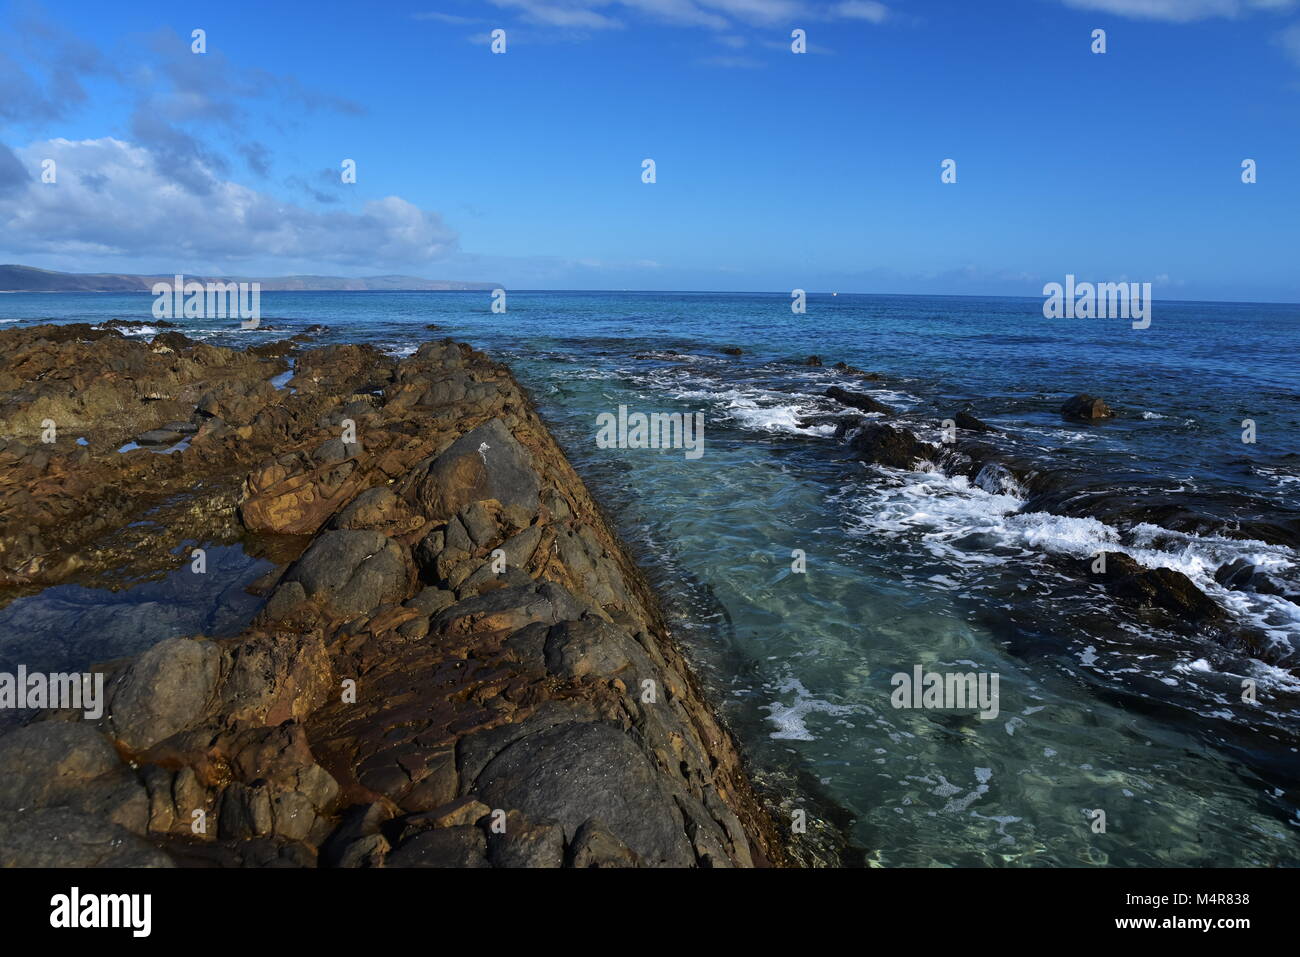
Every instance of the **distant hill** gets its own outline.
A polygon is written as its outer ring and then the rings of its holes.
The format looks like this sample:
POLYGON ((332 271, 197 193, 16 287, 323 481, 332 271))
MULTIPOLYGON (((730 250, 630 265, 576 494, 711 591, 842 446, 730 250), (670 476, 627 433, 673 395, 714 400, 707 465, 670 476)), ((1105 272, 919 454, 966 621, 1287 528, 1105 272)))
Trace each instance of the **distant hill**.
MULTIPOLYGON (((185 281, 212 282, 258 282, 263 291, 407 291, 490 290, 499 286, 495 283, 432 280, 409 276, 389 275, 360 278, 317 276, 257 277, 231 276, 210 277, 185 274, 185 281)), ((0 292, 149 292, 154 283, 173 279, 173 275, 87 274, 58 272, 18 265, 0 265, 0 292)))

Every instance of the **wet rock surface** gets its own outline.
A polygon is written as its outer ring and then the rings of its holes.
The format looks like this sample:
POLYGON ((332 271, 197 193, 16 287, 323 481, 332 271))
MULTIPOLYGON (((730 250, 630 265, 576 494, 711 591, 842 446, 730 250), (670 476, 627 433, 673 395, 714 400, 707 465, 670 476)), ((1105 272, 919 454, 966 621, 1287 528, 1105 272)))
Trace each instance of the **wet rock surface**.
MULTIPOLYGON (((159 522, 184 512, 183 534, 199 540, 236 536, 297 542, 257 588, 262 604, 251 625, 233 637, 181 636, 104 667, 107 704, 101 717, 52 710, 0 738, 0 845, 0 864, 94 866, 750 866, 787 860, 772 822, 753 793, 733 741, 704 701, 643 578, 506 367, 449 340, 428 343, 402 361, 357 345, 242 353, 178 341, 150 345, 106 328, 47 326, 0 333, 6 468, 0 492, 0 569, 11 588, 35 588, 106 570, 129 547, 109 545, 140 514, 164 506, 159 522), (190 439, 183 450, 116 452, 125 441, 162 431, 190 439), (294 360, 288 390, 271 386, 290 354, 294 360), (40 441, 45 418, 59 422, 54 443, 40 441)), ((165 537, 133 557, 139 568, 175 568, 174 542, 165 537)))

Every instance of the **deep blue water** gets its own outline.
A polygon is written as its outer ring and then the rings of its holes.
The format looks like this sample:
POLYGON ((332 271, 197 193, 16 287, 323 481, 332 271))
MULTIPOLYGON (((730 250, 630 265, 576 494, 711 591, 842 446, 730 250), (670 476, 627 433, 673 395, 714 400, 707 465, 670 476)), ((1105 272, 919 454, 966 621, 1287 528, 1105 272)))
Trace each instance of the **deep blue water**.
MULTIPOLYGON (((1133 330, 1125 320, 1046 320, 1039 300, 811 295, 806 315, 793 315, 785 294, 509 293, 507 313, 491 314, 488 293, 265 293, 262 330, 241 333, 231 321, 181 321, 182 331, 223 344, 253 344, 326 323, 321 342, 369 340, 400 355, 425 338, 451 334, 509 362, 665 597, 677 633, 740 738, 758 777, 791 808, 837 806, 853 821, 848 836, 872 864, 1288 864, 1300 859, 1300 682, 1296 676, 1300 608, 1283 597, 1231 591, 1214 582, 1216 568, 1243 557, 1287 583, 1300 586, 1300 361, 1300 310, 1296 306, 1156 302, 1150 329, 1133 330), (938 471, 896 472, 852 463, 824 426, 801 428, 799 418, 841 408, 821 395, 830 384, 868 392, 932 442, 943 420, 963 407, 1006 432, 993 441, 1005 453, 1069 474, 1077 487, 1107 495, 1097 509, 1038 511, 1010 479, 973 482, 938 471), (1068 567, 1104 547, 1185 573, 1228 613, 1226 634, 1193 634, 1152 626, 1068 567), (997 673, 1001 712, 995 720, 891 706, 890 676, 919 664, 929 670, 997 673), (693 461, 675 450, 597 449, 595 417, 623 405, 645 412, 704 412, 706 454, 693 461), (1084 390, 1104 397, 1119 415, 1100 427, 1069 423, 1056 412, 1065 396, 1084 390), (885 377, 877 383, 833 370, 840 360, 885 377), (1258 682, 1258 703, 1241 701, 1242 679, 1258 682), (806 574, 791 571, 796 548, 807 554, 806 574), (1096 809, 1107 812, 1105 834, 1089 827, 1096 809), (1255 421, 1256 443, 1242 443, 1244 419, 1255 421), (795 364, 812 353, 823 357, 821 368, 795 364), (1255 657, 1234 640, 1248 635, 1255 657)), ((148 295, 0 295, 0 320, 150 319, 148 295)))

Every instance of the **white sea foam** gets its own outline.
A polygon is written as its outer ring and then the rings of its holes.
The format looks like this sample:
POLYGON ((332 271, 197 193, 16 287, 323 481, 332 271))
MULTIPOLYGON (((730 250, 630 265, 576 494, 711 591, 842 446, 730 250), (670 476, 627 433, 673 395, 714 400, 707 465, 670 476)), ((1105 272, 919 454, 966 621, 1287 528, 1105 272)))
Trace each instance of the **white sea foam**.
POLYGON ((790 675, 783 680, 776 690, 781 695, 794 694, 794 702, 787 706, 780 699, 762 707, 770 711, 769 718, 778 729, 770 734, 772 738, 789 740, 812 741, 816 739, 805 723, 807 716, 814 713, 823 713, 831 715, 842 715, 853 713, 855 709, 851 706, 835 704, 816 697, 794 676, 790 675))
MULTIPOLYGON (((1240 558, 1270 573, 1294 573, 1300 561, 1295 549, 1257 541, 1184 533, 1145 523, 1133 527, 1124 544, 1119 530, 1095 518, 1064 516, 1043 512, 1021 512, 1025 499, 994 482, 992 491, 961 476, 949 476, 936 470, 912 472, 881 469, 888 481, 883 487, 874 486, 851 504, 861 534, 915 537, 932 557, 970 571, 1009 560, 1031 560, 1037 555, 1055 555, 1087 560, 1100 551, 1123 552, 1147 568, 1168 568, 1181 572, 1238 619, 1264 631, 1273 640, 1300 647, 1300 608, 1281 597, 1225 589, 1213 578, 1217 568, 1240 558), (978 535, 978 547, 969 548, 964 540, 978 535)), ((950 578, 933 584, 951 589, 950 578)))

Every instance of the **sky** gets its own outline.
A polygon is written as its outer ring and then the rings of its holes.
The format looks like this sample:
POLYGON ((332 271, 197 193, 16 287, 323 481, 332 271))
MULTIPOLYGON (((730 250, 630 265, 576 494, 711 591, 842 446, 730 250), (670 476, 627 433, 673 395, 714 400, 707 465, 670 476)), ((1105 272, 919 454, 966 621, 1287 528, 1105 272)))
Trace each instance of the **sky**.
POLYGON ((250 276, 407 274, 532 289, 740 290, 1039 296, 1047 281, 1151 281, 1156 298, 1300 303, 1300 0, 516 0, 358 3, 0 2, 0 261, 68 271, 250 276), (492 53, 491 31, 505 30, 505 53, 492 53), (792 52, 793 30, 804 30, 808 52, 792 52), (1241 182, 1245 159, 1255 160, 1256 183, 1241 182), (1105 30, 1106 53, 1093 53, 1093 30, 1105 30), (944 160, 955 161, 956 182, 942 182, 944 160), (654 160, 655 183, 643 182, 643 160, 654 160), (205 52, 193 52, 193 30, 204 30, 205 52), (341 181, 350 158, 356 182, 341 181))

